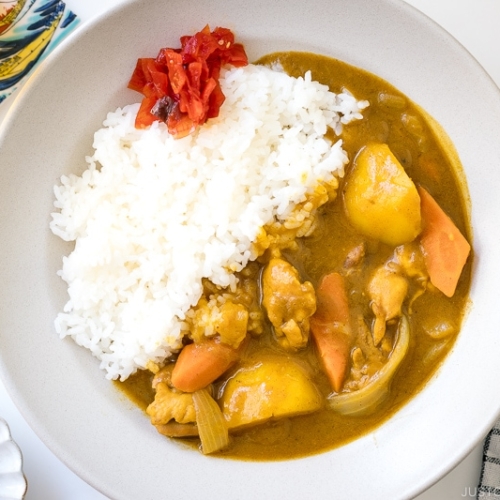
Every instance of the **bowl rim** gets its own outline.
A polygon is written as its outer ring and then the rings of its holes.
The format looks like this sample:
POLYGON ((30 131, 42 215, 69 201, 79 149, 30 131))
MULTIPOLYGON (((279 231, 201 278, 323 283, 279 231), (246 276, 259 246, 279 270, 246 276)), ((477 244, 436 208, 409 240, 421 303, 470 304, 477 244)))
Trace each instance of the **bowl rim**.
MULTIPOLYGON (((15 121, 18 112, 36 91, 37 85, 42 82, 53 66, 57 65, 60 57, 80 42, 81 38, 96 30, 104 23, 134 6, 147 3, 143 0, 127 0, 88 22, 80 25, 46 58, 28 81, 15 100, 8 112, 0 128, 0 147, 7 136, 15 121)), ((474 438, 464 443, 455 457, 434 474, 428 475, 426 481, 420 483, 416 489, 407 488, 406 493, 415 494, 430 486, 463 459, 494 424, 500 414, 500 401, 497 410, 491 411, 488 417, 484 419, 482 426, 477 428, 474 438)), ((482 78, 487 78, 493 86, 497 94, 497 99, 500 98, 500 91, 491 78, 463 46, 436 23, 412 6, 400 0, 383 0, 385 5, 391 5, 404 10, 420 20, 419 22, 438 30, 443 38, 454 45, 457 51, 459 45, 461 53, 466 53, 470 63, 475 67, 475 71, 483 73, 482 78)), ((23 400, 20 404, 22 413, 47 445, 51 449, 71 468, 91 484, 94 484, 88 472, 82 471, 51 437, 44 432, 43 423, 39 421, 38 416, 32 414, 23 400)), ((0 354, 0 372, 10 393, 15 401, 21 401, 15 390, 15 382, 8 372, 0 354)), ((411 406, 410 411, 414 411, 413 400, 406 406, 411 406)), ((102 488, 97 484, 98 489, 102 488)), ((315 457, 312 461, 316 461, 315 457)))

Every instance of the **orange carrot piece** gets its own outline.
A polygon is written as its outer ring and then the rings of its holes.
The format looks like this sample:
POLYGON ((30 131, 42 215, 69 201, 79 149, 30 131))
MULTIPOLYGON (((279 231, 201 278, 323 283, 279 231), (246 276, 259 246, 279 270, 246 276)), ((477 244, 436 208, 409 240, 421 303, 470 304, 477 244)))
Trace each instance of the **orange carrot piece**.
POLYGON ((431 195, 423 187, 418 187, 419 194, 421 199, 421 212, 423 228, 420 238, 421 244, 428 273, 432 284, 448 297, 453 296, 462 271, 471 249, 470 245, 450 218, 441 208, 431 195))
POLYGON ((198 344, 195 343, 186 345, 180 353, 173 369, 171 379, 172 385, 179 390, 186 392, 194 392, 207 386, 214 381, 225 372, 237 361, 239 354, 237 350, 226 344, 221 343, 214 340, 208 340, 198 344))
POLYGON ((347 296, 345 288, 344 278, 338 273, 334 272, 324 276, 321 281, 316 292, 317 298, 317 309, 314 315, 315 319, 320 319, 329 322, 340 322, 347 325, 349 322, 349 308, 347 296))
POLYGON ((311 332, 317 348, 320 360, 333 389, 337 392, 341 390, 346 374, 348 366, 351 346, 351 336, 348 301, 343 277, 337 273, 332 273, 323 277, 316 292, 317 298, 317 310, 311 318, 311 332))

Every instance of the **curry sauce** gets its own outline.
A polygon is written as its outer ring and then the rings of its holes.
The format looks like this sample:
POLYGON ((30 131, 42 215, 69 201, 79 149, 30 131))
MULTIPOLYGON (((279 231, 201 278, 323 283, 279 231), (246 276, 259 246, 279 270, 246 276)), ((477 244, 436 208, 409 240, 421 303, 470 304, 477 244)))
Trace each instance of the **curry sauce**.
MULTIPOLYGON (((467 308, 472 258, 468 258, 454 295, 450 298, 437 290, 416 294, 407 311, 411 334, 409 349, 392 381, 389 395, 372 414, 361 416, 340 415, 327 407, 307 415, 279 419, 232 433, 230 447, 215 456, 244 460, 280 460, 301 457, 335 448, 370 432, 391 416, 423 388, 452 347, 467 308), (451 332, 432 331, 435 324, 447 324, 451 332)), ((364 118, 345 127, 342 135, 343 145, 352 163, 361 149, 370 142, 387 144, 414 183, 427 189, 470 242, 465 190, 446 144, 435 132, 424 113, 404 95, 385 81, 369 73, 337 60, 314 54, 288 52, 269 55, 259 60, 258 64, 270 65, 278 63, 292 76, 300 76, 310 69, 313 79, 329 86, 333 92, 349 91, 358 99, 367 99, 371 105, 363 111, 364 118)), ((367 318, 368 328, 372 317, 365 285, 375 270, 389 260, 395 248, 361 236, 352 226, 346 214, 343 195, 345 181, 341 181, 336 198, 319 208, 314 233, 298 239, 295 248, 283 250, 283 257, 298 270, 302 280, 310 282, 316 290, 322 277, 336 269, 345 274, 348 302, 355 316, 367 318), (360 244, 364 248, 363 265, 354 272, 346 272, 346 260, 360 244)), ((281 348, 277 345, 272 326, 267 321, 264 331, 248 340, 241 355, 243 362, 251 363, 265 356, 283 355, 281 348)), ((308 373, 321 394, 327 395, 332 391, 328 379, 318 364, 316 349, 310 341, 303 349, 286 352, 286 356, 301 365, 310 366, 308 373)), ((143 410, 154 400, 155 392, 151 386, 153 374, 143 370, 117 386, 143 410)), ((262 294, 262 270, 268 261, 261 259, 255 266, 252 277, 257 285, 259 298, 262 294)), ((215 395, 224 390, 228 375, 214 384, 215 395)), ((388 325, 388 336, 393 339, 396 335, 395 326, 388 325)), ((198 447, 199 441, 194 439, 186 442, 198 447)))

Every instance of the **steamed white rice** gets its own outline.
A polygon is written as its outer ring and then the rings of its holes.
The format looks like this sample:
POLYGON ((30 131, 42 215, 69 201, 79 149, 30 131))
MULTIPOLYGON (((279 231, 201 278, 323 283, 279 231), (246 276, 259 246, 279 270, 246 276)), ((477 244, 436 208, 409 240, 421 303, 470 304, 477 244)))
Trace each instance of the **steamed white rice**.
POLYGON ((88 167, 81 176, 62 176, 60 185, 54 188, 57 212, 52 214, 51 230, 62 239, 75 242, 75 249, 64 259, 60 276, 68 285, 69 300, 54 323, 61 337, 70 336, 80 345, 89 349, 100 360, 108 378, 123 380, 150 361, 159 362, 181 346, 181 327, 187 311, 198 302, 202 292, 202 278, 207 278, 217 285, 234 287, 235 274, 254 258, 252 243, 261 227, 275 220, 284 221, 298 203, 302 202, 319 182, 328 182, 334 176, 340 177, 348 160, 339 140, 333 145, 324 136, 330 126, 340 135, 343 125, 360 117, 366 102, 359 102, 347 93, 336 95, 307 75, 297 79, 261 66, 223 70, 220 84, 226 97, 217 119, 212 119, 190 136, 177 140, 168 134, 164 125, 158 122, 145 130, 135 129, 134 121, 139 105, 127 106, 108 114, 102 128, 94 134, 94 155, 87 158, 88 167))

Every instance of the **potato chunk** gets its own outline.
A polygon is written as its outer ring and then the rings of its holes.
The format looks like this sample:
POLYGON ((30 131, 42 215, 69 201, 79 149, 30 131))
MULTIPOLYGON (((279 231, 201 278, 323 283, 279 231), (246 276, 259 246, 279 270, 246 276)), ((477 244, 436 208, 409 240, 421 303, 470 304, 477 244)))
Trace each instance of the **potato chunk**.
POLYGON ((389 245, 395 246, 412 241, 421 232, 420 198, 415 185, 386 144, 377 144, 373 143, 365 146, 357 156, 353 168, 349 174, 344 192, 345 207, 348 218, 353 226, 364 236, 377 240, 389 245))
POLYGON ((318 390, 305 371, 296 363, 284 357, 263 360, 253 365, 239 369, 226 383, 219 401, 229 429, 236 429, 264 423, 269 420, 309 413, 319 410, 322 406, 322 398, 318 390))

